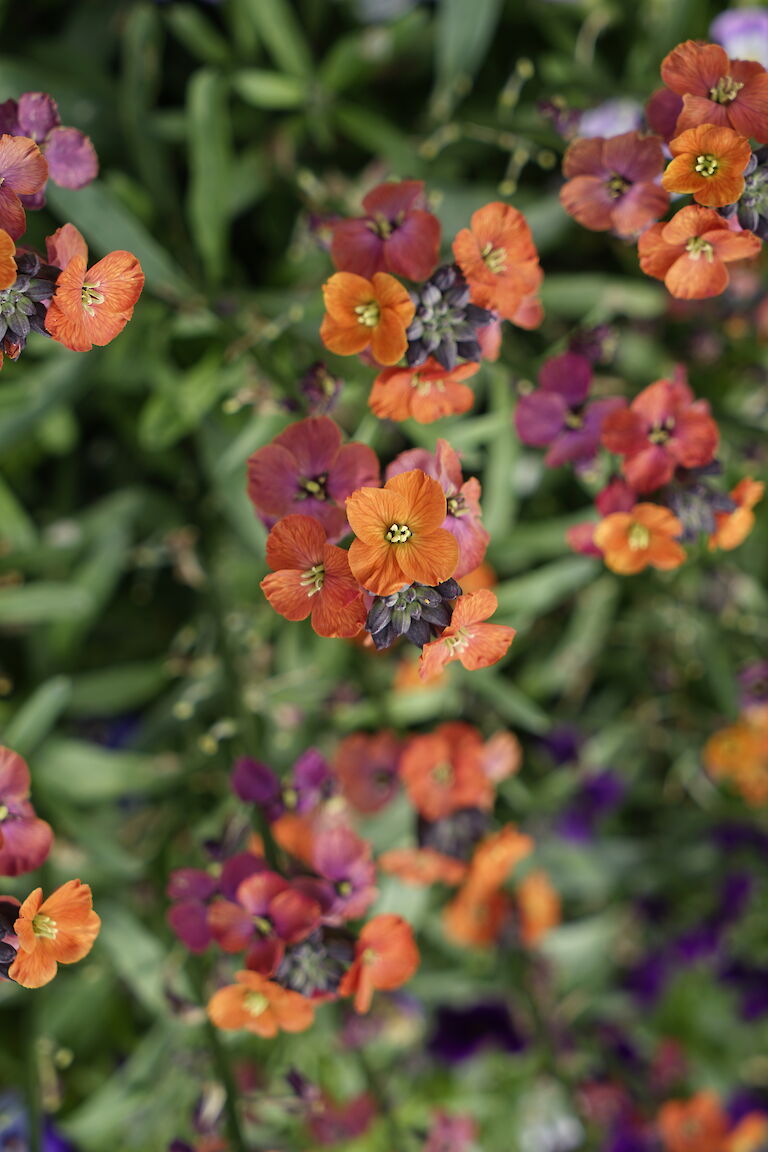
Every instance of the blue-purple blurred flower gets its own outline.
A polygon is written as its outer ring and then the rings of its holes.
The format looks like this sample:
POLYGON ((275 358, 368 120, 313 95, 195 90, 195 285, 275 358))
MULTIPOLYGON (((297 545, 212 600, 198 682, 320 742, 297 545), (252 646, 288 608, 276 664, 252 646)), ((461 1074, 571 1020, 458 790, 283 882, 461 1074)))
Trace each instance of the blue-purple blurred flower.
POLYGON ((597 106, 582 113, 578 127, 578 135, 582 137, 609 137, 640 129, 643 117, 643 107, 636 101, 630 98, 619 98, 606 101, 597 106))
POLYGON ((442 1006, 437 1009, 434 1030, 428 1044, 429 1049, 433 1054, 447 1063, 458 1063, 468 1059, 484 1048, 496 1048, 512 1053, 523 1050, 526 1042, 514 1023, 504 1001, 490 1000, 464 1007, 442 1006))
POLYGON ((761 8, 740 8, 726 11, 717 16, 710 26, 709 34, 712 39, 722 45, 731 58, 747 60, 755 60, 768 68, 768 10, 761 8))
POLYGON ((625 786, 622 780, 609 769, 586 778, 576 795, 562 813, 558 822, 557 827, 561 835, 569 839, 580 841, 588 840, 593 836, 600 820, 619 806, 625 794, 625 786))

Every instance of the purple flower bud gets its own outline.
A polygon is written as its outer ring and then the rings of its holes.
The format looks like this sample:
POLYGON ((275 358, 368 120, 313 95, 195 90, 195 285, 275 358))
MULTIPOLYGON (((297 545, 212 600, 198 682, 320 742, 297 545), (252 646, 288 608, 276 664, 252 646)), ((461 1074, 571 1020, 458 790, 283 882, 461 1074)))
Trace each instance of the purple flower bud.
POLYGON ((247 803, 255 804, 262 808, 270 821, 278 819, 284 811, 281 784, 275 773, 266 765, 247 757, 237 760, 231 779, 231 786, 238 798, 247 803))

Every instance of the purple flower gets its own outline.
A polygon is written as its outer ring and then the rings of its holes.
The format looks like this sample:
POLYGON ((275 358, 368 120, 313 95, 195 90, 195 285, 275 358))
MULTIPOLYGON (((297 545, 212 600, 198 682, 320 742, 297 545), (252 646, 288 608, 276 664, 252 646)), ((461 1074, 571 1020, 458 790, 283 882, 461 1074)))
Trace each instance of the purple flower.
MULTIPOLYGON (((29 137, 38 144, 48 163, 49 178, 62 188, 79 189, 94 180, 98 174, 98 160, 92 141, 78 129, 62 126, 56 101, 45 92, 23 93, 18 102, 9 99, 0 105, 0 132, 29 137)), ((44 189, 37 193, 20 197, 27 209, 39 209, 45 205, 44 189)))
POLYGON ((581 745, 583 741, 583 736, 579 728, 574 725, 564 724, 552 729, 547 735, 541 738, 540 742, 556 765, 561 766, 578 760, 581 745))
POLYGON ((723 12, 717 16, 710 26, 709 34, 712 39, 723 45, 729 57, 738 59, 755 60, 768 68, 768 11, 762 8, 741 8, 723 12))
POLYGON ((441 1006, 437 1009, 434 1031, 429 1041, 429 1049, 436 1056, 449 1064, 459 1063, 472 1057, 479 1051, 486 1048, 497 1048, 510 1053, 522 1051, 525 1046, 525 1041, 512 1021, 507 1005, 502 1001, 490 1000, 464 1007, 441 1006))
POLYGON ((273 823, 282 815, 285 809, 282 787, 280 781, 270 767, 249 757, 242 757, 236 762, 231 779, 232 789, 239 799, 262 808, 268 820, 273 823))
POLYGON ((326 760, 317 749, 310 748, 299 757, 293 768, 293 791, 295 795, 295 808, 301 814, 314 812, 318 807, 333 795, 336 789, 336 780, 326 760))
POLYGON ((668 961, 662 952, 658 951, 644 959, 625 976, 625 985, 641 1005, 652 1006, 663 993, 668 974, 668 961))
POLYGON ((214 939, 209 924, 208 909, 212 898, 219 894, 230 900, 234 900, 235 894, 242 880, 253 874, 266 871, 267 865, 262 858, 246 851, 235 855, 226 860, 217 877, 202 869, 190 868, 178 869, 171 874, 167 889, 167 895, 172 902, 166 913, 166 920, 179 940, 193 953, 203 952, 214 939))
POLYGON ((328 415, 335 405, 340 393, 343 383, 341 378, 332 374, 324 363, 318 361, 311 366, 300 381, 299 388, 304 397, 308 411, 310 416, 316 416, 328 415))
POLYGON ((643 118, 643 107, 636 101, 630 98, 618 98, 606 101, 582 114, 578 125, 578 135, 582 137, 610 137, 639 129, 643 118))
POLYGON ((746 666, 739 672, 738 679, 740 690, 740 701, 742 709, 747 709, 768 703, 768 661, 762 660, 753 662, 746 666))
POLYGON ((739 960, 731 960, 722 965, 718 973, 720 981, 735 988, 739 994, 741 1015, 747 1021, 759 1020, 768 1015, 768 968, 743 962, 739 960))
POLYGON ((560 833, 566 838, 581 841, 591 838, 599 819, 609 813, 621 803, 625 792, 625 786, 615 773, 608 770, 586 778, 576 796, 562 814, 557 826, 560 833))
POLYGON ((623 407, 624 401, 618 397, 611 397, 586 403, 592 377, 592 365, 586 358, 575 353, 567 352, 544 362, 539 374, 540 389, 520 398, 515 415, 516 427, 521 440, 530 445, 550 448, 544 460, 548 467, 557 467, 567 462, 586 463, 593 459, 599 446, 603 421, 609 413, 623 407))
POLYGON ((312 852, 313 865, 318 874, 333 885, 335 897, 324 918, 328 924, 335 924, 361 917, 376 898, 375 867, 371 858, 371 845, 345 825, 333 825, 320 828, 315 837, 312 852))

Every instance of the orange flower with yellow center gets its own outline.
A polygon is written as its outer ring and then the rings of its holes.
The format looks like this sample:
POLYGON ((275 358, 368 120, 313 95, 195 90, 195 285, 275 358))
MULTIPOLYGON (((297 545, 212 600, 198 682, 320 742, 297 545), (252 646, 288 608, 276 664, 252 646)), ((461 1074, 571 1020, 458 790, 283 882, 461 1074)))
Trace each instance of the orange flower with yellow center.
POLYGON ((347 518, 356 538, 351 544, 348 555, 351 571, 362 586, 375 595, 388 595, 413 582, 434 586, 452 577, 458 562, 458 545, 454 536, 442 527, 447 511, 446 499, 441 485, 418 468, 391 478, 382 489, 363 487, 354 492, 346 501, 347 518))
POLYGON ((407 346, 406 329, 413 319, 415 306, 407 291, 397 279, 387 273, 377 272, 370 281, 354 273, 340 272, 330 277, 323 287, 326 312, 321 325, 320 334, 324 344, 330 351, 340 355, 353 355, 368 349, 379 364, 387 366, 394 365, 404 356, 407 346))
POLYGON ((10 288, 16 280, 17 274, 17 267, 15 259, 16 247, 12 238, 5 230, 0 229, 0 291, 10 288))
POLYGON ((256 972, 243 969, 235 974, 236 984, 220 988, 209 1001, 207 1009, 209 1018, 216 1027, 228 1031, 245 1030, 265 1038, 273 1038, 281 1031, 295 1033, 304 1031, 311 1026, 314 1018, 314 1007, 311 1001, 295 991, 284 988, 256 972))
POLYGON ((762 500, 765 490, 765 483, 746 477, 729 493, 737 505, 732 512, 715 512, 716 530, 710 535, 708 543, 709 550, 721 549, 730 550, 738 547, 752 531, 755 521, 754 506, 762 500))
POLYGON ((704 124, 685 131, 670 142, 669 147, 673 157, 662 178, 662 185, 668 192, 691 193, 699 204, 711 207, 721 207, 739 200, 745 188, 744 171, 750 159, 751 149, 749 141, 730 128, 704 124))
POLYGON ((675 538, 683 534, 683 525, 667 508, 651 503, 639 503, 629 512, 621 512, 608 515, 597 527, 594 534, 594 542, 603 553, 606 565, 613 571, 620 574, 636 574, 650 565, 663 570, 676 569, 687 559, 685 551, 675 538))
POLYGON ((43 902, 42 888, 35 889, 19 907, 19 916, 14 925, 14 931, 19 940, 18 954, 8 970, 9 977, 24 987, 36 988, 46 984, 55 977, 59 963, 67 964, 77 962, 88 954, 100 929, 100 917, 93 911, 90 887, 75 879, 64 884, 43 902))

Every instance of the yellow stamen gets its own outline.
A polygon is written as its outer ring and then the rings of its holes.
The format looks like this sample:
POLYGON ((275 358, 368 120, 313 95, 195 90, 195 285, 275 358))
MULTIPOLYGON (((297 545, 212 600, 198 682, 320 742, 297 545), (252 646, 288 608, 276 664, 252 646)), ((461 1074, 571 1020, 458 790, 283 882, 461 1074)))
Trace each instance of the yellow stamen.
POLYGON ((482 257, 486 265, 493 274, 498 274, 505 270, 508 253, 505 248, 493 248, 490 242, 482 250, 482 257))
POLYGON ((712 153, 697 155, 695 166, 695 171, 700 174, 708 178, 716 175, 719 167, 719 160, 712 153))
POLYGON ((359 323, 371 328, 376 326, 379 322, 380 318, 380 309, 378 303, 374 300, 356 306, 354 310, 357 315, 359 323))
POLYGON ((650 543, 651 536, 647 527, 636 522, 631 525, 628 536, 628 542, 630 550, 635 551, 647 549, 650 543))
POLYGON ((257 1017, 264 1013, 269 1006, 269 999, 262 993, 250 991, 245 994, 243 1003, 246 1010, 252 1017, 257 1017))
POLYGON ((413 534, 410 528, 405 524, 401 524, 393 523, 390 527, 386 534, 386 539, 391 543, 403 543, 409 540, 413 534))
POLYGON ((56 922, 50 917, 44 914, 39 913, 32 919, 32 925, 35 936, 53 940, 57 937, 58 930, 56 922))

